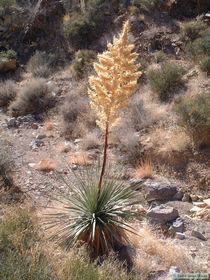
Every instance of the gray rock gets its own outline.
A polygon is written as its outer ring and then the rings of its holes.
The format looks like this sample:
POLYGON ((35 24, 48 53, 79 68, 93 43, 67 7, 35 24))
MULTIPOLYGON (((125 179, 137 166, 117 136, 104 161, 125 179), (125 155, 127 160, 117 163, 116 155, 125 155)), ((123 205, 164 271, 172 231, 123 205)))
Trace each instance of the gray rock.
POLYGON ((7 127, 9 128, 13 128, 18 127, 19 124, 16 118, 13 117, 11 118, 7 121, 7 127))
POLYGON ((201 240, 206 241, 207 241, 207 239, 202 233, 197 230, 192 230, 191 235, 201 240))
POLYGON ((184 223, 182 219, 181 218, 177 218, 176 221, 173 222, 172 226, 175 232, 183 233, 184 231, 184 223))
POLYGON ((183 196, 182 201, 185 202, 191 202, 191 198, 189 194, 185 193, 183 196))
POLYGON ((159 205, 161 206, 157 206, 151 209, 147 212, 147 216, 152 223, 163 224, 164 224, 171 221, 175 220, 179 215, 178 211, 174 208, 169 206, 163 205, 159 205))
POLYGON ((142 184, 145 186, 146 194, 146 199, 148 202, 157 201, 167 201, 172 200, 174 196, 177 192, 177 186, 174 185, 168 182, 160 181, 156 181, 149 179, 142 184))
POLYGON ((44 146, 44 142, 42 140, 38 139, 37 139, 33 141, 32 141, 30 145, 30 147, 33 149, 31 150, 35 150, 42 146, 44 146))
POLYGON ((174 195, 173 200, 180 201, 182 200, 184 194, 182 192, 178 192, 174 195))
POLYGON ((176 232, 175 237, 180 240, 184 240, 186 238, 185 234, 180 232, 176 232))

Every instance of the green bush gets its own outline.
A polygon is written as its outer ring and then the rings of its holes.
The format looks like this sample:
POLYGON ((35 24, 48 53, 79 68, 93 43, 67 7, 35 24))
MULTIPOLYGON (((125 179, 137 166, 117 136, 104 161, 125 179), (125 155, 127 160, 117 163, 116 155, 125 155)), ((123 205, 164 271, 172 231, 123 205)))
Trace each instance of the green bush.
POLYGON ((206 74, 210 74, 210 56, 208 57, 207 57, 201 60, 200 65, 200 67, 202 71, 208 73, 206 74))
POLYGON ((0 107, 8 107, 12 100, 13 101, 15 99, 16 95, 16 86, 14 82, 10 80, 8 80, 4 82, 0 82, 0 107))
POLYGON ((4 7, 11 6, 15 4, 16 4, 16 0, 0 0, 0 7, 4 7))
POLYGON ((109 23, 110 23, 111 17, 106 14, 111 13, 110 10, 111 5, 108 0, 90 0, 87 5, 87 9, 84 15, 78 14, 73 17, 71 21, 64 22, 64 33, 66 37, 70 42, 72 46, 76 49, 84 49, 88 47, 88 45, 92 43, 92 41, 100 37, 109 23))
POLYGON ((196 39, 196 40, 187 44, 186 49, 190 57, 192 57, 195 61, 199 61, 201 57, 202 59, 204 55, 205 56, 210 56, 210 32, 208 32, 204 37, 196 39))
POLYGON ((15 51, 13 50, 10 50, 6 51, 1 51, 0 54, 0 59, 3 58, 10 59, 8 60, 12 59, 16 59, 17 55, 15 51))
POLYGON ((79 50, 75 55, 75 59, 73 64, 73 68, 75 72, 77 77, 82 78, 85 73, 89 73, 89 72, 92 68, 93 62, 96 56, 96 54, 94 51, 88 50, 79 50))
POLYGON ((197 96, 192 99, 188 100, 190 99, 183 98, 175 105, 175 109, 178 114, 179 115, 181 124, 187 129, 190 135, 191 135, 195 145, 198 146, 206 145, 210 145, 210 91, 205 93, 197 96))
POLYGON ((87 48, 87 47, 91 42, 91 41, 95 39, 94 28, 94 26, 90 23, 86 17, 87 16, 80 15, 70 21, 64 24, 64 33, 66 37, 70 42, 72 46, 76 49, 83 48, 87 48))
POLYGON ((163 0, 133 0, 133 5, 137 5, 141 7, 141 9, 142 9, 147 12, 151 12, 153 9, 157 8, 161 7, 160 6, 163 2, 163 0))
POLYGON ((152 70, 148 73, 148 77, 151 85, 153 89, 154 90, 158 93, 161 100, 163 101, 167 101, 171 96, 172 90, 177 86, 182 84, 182 78, 185 71, 182 67, 171 63, 166 63, 162 65, 160 70, 152 70))
POLYGON ((194 40, 201 36, 204 31, 208 27, 206 23, 201 20, 193 20, 188 22, 183 25, 183 34, 184 38, 192 40, 194 40))
POLYGON ((11 115, 17 117, 17 116, 21 116, 29 114, 37 114, 46 112, 55 105, 55 98, 52 93, 52 89, 49 87, 44 79, 34 79, 27 84, 17 96, 14 102, 10 105, 9 109, 11 115))

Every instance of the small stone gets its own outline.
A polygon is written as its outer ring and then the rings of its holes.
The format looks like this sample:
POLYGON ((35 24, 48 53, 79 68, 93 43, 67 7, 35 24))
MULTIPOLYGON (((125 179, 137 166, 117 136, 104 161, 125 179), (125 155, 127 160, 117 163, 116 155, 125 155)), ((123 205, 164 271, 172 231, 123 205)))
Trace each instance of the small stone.
POLYGON ((207 241, 206 237, 200 232, 196 230, 192 230, 191 235, 203 241, 207 241))
POLYGON ((164 224, 171 221, 175 220, 179 215, 178 211, 174 208, 169 206, 163 205, 159 205, 161 206, 157 206, 151 209, 147 212, 147 216, 150 220, 153 223, 164 224))
POLYGON ((200 198, 196 195, 191 195, 191 198, 193 202, 197 202, 199 199, 200 198))
POLYGON ((38 139, 37 139, 33 141, 32 141, 30 145, 30 147, 33 149, 31 150, 35 150, 39 147, 44 146, 44 142, 42 140, 38 139))
POLYGON ((177 218, 176 221, 173 222, 172 226, 175 231, 176 232, 183 233, 184 231, 184 223, 182 219, 181 218, 177 218))
POLYGON ((39 134, 36 136, 37 137, 35 138, 40 140, 46 138, 46 135, 44 134, 39 134))
POLYGON ((18 126, 18 122, 17 122, 16 118, 12 117, 14 118, 10 118, 7 122, 7 127, 10 128, 14 128, 18 126))
POLYGON ((185 202, 191 202, 191 198, 189 194, 185 193, 183 196, 182 201, 185 202))
POLYGON ((34 123, 32 123, 31 126, 32 129, 38 129, 39 128, 38 124, 34 123))
POLYGON ((180 240, 184 240, 186 238, 185 234, 180 232, 176 232, 175 237, 180 240))

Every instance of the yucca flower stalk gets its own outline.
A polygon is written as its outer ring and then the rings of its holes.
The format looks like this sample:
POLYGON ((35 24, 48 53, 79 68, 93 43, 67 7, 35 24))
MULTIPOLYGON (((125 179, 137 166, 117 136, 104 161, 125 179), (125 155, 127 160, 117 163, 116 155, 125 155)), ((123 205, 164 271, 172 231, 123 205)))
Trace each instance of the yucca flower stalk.
POLYGON ((90 86, 88 91, 91 102, 91 106, 96 113, 98 126, 104 131, 105 135, 103 159, 101 172, 98 185, 99 194, 100 192, 103 178, 106 166, 107 156, 108 138, 110 129, 117 124, 119 117, 119 111, 127 105, 130 97, 134 92, 136 88, 138 79, 142 73, 139 70, 139 66, 136 62, 138 54, 134 52, 133 53, 134 45, 129 43, 129 22, 127 21, 124 25, 122 33, 120 34, 118 38, 114 38, 113 43, 108 43, 108 50, 98 55, 98 62, 94 64, 96 75, 90 77, 89 82, 90 86))
MULTIPOLYGON (((127 232, 135 232, 128 223, 136 216, 137 212, 131 206, 139 203, 136 200, 136 192, 127 184, 123 181, 121 176, 117 176, 118 172, 116 170, 112 172, 110 166, 106 167, 106 163, 109 131, 117 122, 119 118, 119 111, 126 106, 132 93, 135 91, 138 79, 141 74, 138 70, 140 66, 135 63, 138 55, 133 51, 134 45, 130 44, 128 38, 129 26, 127 21, 120 36, 114 39, 113 44, 108 44, 108 50, 102 54, 98 55, 98 63, 93 64, 97 75, 90 77, 89 82, 90 82, 89 93, 92 108, 95 110, 98 124, 105 134, 103 161, 102 169, 99 162, 98 167, 94 166, 75 171, 75 183, 71 176, 63 181, 69 189, 70 193, 66 195, 57 196, 58 204, 55 212, 47 215, 47 223, 55 233, 53 236, 57 242, 67 248, 74 246, 76 244, 87 244, 94 258, 109 254, 110 250, 118 252, 120 247, 128 242, 127 232)), ((141 218, 139 214, 137 218, 141 218)))

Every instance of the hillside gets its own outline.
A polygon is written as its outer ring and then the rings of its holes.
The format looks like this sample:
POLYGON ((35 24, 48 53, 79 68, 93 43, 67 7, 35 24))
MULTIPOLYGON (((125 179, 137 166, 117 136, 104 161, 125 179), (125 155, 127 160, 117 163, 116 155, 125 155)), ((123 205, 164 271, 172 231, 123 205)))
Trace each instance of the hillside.
POLYGON ((0 0, 0 183, 0 280, 44 279, 48 280, 119 280, 149 280, 182 279, 172 278, 175 273, 201 273, 205 280, 210 268, 210 78, 210 2, 206 0, 112 0, 64 1, 50 0, 0 0), (129 23, 129 34, 126 33, 125 21, 129 23), (85 224, 90 217, 90 228, 85 224), (124 233, 125 228, 135 233, 124 233), (46 226, 45 216, 50 217, 46 226))

